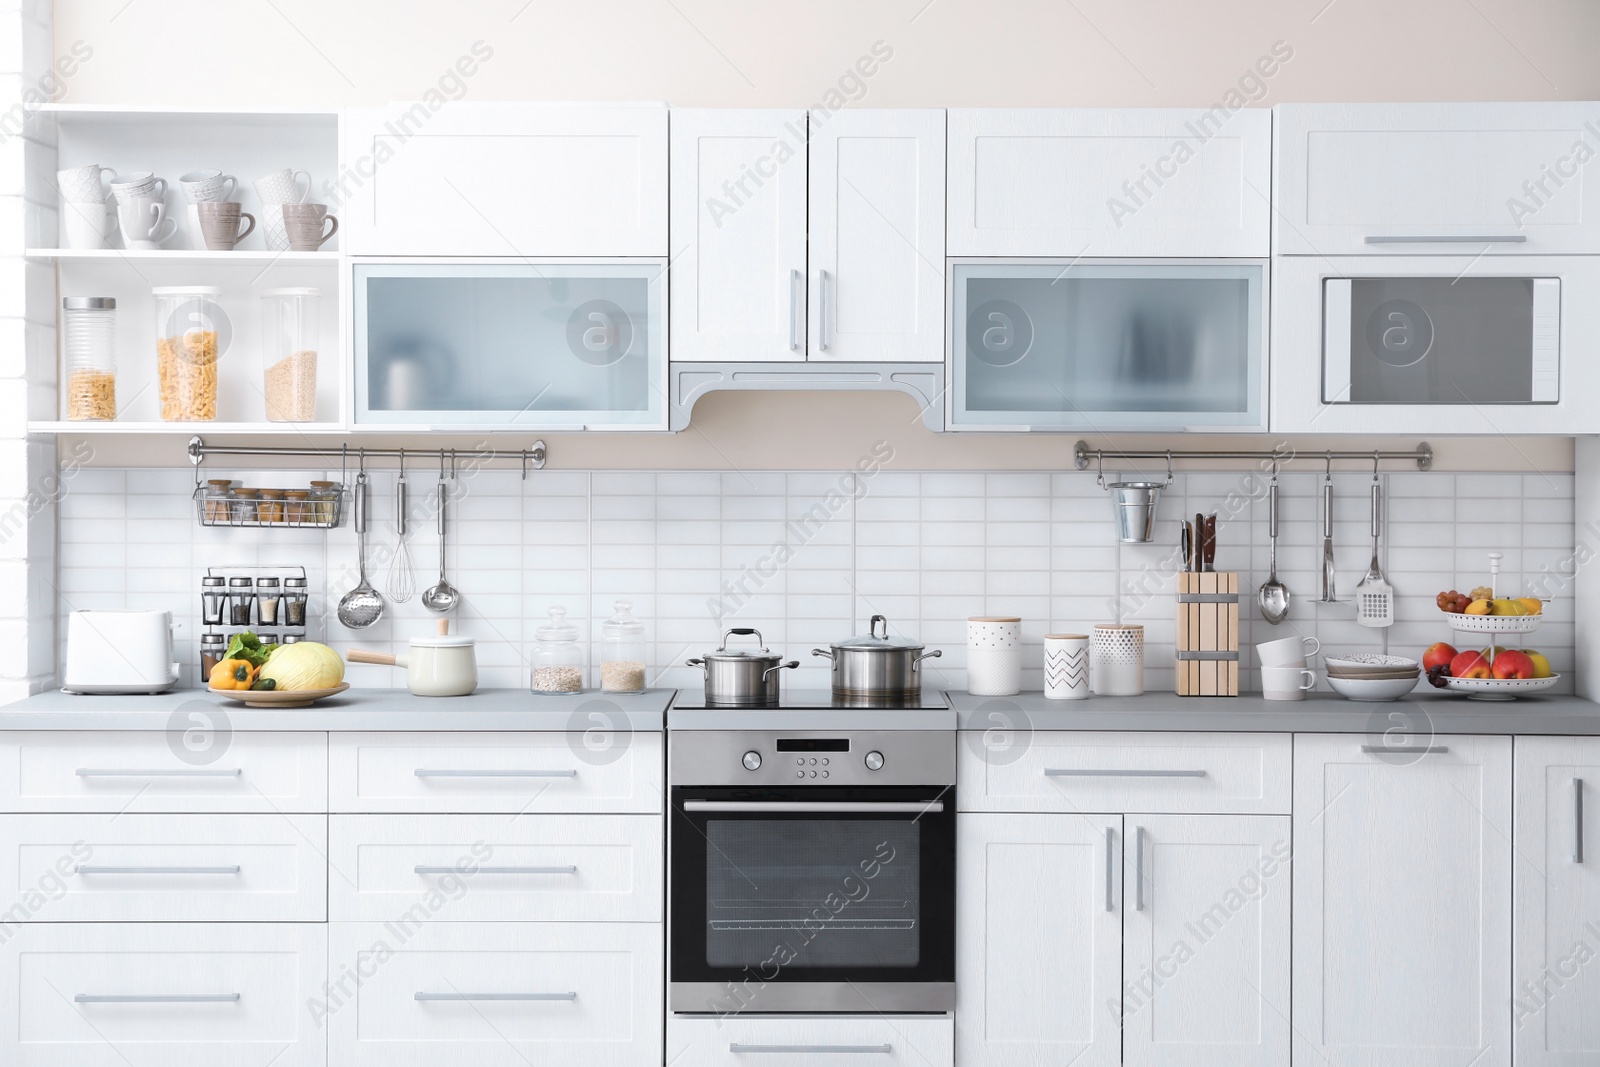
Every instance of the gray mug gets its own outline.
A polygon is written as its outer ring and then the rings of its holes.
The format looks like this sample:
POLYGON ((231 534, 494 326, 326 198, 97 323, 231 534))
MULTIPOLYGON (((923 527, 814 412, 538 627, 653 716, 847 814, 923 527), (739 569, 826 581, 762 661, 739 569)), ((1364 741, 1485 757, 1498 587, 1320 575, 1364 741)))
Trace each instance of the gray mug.
POLYGON ((284 226, 291 251, 316 251, 337 232, 339 223, 337 217, 327 214, 327 205, 316 203, 303 203, 282 205, 284 226))
POLYGON ((208 250, 230 251, 255 228, 255 217, 243 211, 241 203, 236 201, 207 201, 194 205, 198 212, 202 234, 208 250), (239 227, 242 218, 247 224, 241 233, 239 227))

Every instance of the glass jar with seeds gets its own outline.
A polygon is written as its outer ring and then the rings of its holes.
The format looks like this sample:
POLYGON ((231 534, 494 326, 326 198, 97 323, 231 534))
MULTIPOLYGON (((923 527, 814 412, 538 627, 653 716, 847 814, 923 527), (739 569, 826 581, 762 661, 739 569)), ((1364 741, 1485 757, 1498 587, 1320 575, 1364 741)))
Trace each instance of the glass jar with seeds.
POLYGON ((284 580, 282 612, 284 626, 295 628, 303 628, 306 624, 308 589, 307 579, 303 577, 289 577, 284 580))
POLYGON ((259 625, 263 627, 275 627, 279 625, 282 596, 280 589, 280 580, 274 576, 263 576, 256 581, 256 606, 259 625))
POLYGON ((532 691, 542 693, 577 693, 583 690, 585 657, 579 642, 579 632, 577 627, 565 621, 566 607, 554 606, 549 609, 549 621, 537 629, 531 655, 532 667, 532 691))
POLYGON ((253 622, 255 599, 253 578, 240 576, 228 579, 229 597, 229 625, 236 627, 249 627, 253 622))
POLYGON ((314 422, 316 411, 316 383, 320 290, 313 288, 277 288, 262 291, 264 362, 264 391, 267 420, 277 422, 314 422))

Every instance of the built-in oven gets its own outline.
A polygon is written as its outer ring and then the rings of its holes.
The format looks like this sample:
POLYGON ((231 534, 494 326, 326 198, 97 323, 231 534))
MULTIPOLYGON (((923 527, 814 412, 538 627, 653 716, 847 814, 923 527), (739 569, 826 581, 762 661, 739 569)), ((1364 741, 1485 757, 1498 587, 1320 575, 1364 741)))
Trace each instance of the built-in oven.
POLYGON ((669 758, 671 816, 669 834, 669 1005, 675 1014, 947 1012, 954 1008, 955 924, 955 735, 953 731, 705 731, 674 733, 669 758))

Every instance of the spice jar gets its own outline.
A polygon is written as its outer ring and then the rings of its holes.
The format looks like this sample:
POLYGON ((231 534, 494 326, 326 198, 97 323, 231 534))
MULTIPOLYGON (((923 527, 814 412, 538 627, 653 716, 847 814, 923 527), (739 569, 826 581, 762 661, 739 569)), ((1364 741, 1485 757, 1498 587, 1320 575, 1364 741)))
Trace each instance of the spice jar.
POLYGON ((225 578, 208 575, 201 578, 202 608, 203 624, 207 626, 219 626, 224 624, 227 610, 228 598, 225 588, 225 578))
POLYGON ((254 524, 259 521, 258 514, 259 490, 252 488, 235 488, 230 499, 230 523, 235 524, 254 524))
POLYGON ((321 524, 333 524, 339 495, 339 483, 331 481, 314 480, 310 482, 309 498, 311 505, 311 514, 310 521, 321 524))
POLYGON ((214 421, 217 416, 217 373, 220 351, 221 325, 225 321, 218 299, 221 289, 202 286, 175 286, 153 288, 156 319, 156 340, 161 416, 164 421, 214 421))
POLYGON ((308 422, 314 420, 316 403, 316 368, 318 339, 320 290, 313 288, 280 288, 262 290, 265 376, 264 389, 267 420, 277 422, 308 422))
POLYGON ((66 371, 67 419, 73 421, 106 421, 116 419, 115 382, 115 353, 116 299, 109 297, 65 297, 63 301, 63 323, 66 371))
POLYGON ((259 494, 257 513, 260 522, 264 524, 282 524, 284 520, 284 491, 275 489, 260 489, 259 494))
POLYGON ((230 505, 232 481, 227 479, 213 479, 207 481, 202 497, 204 520, 209 523, 228 523, 230 515, 230 505))
POLYGON ((275 627, 279 625, 281 599, 280 582, 277 577, 265 576, 256 580, 256 602, 259 625, 263 627, 275 627))
POLYGON ((643 624, 631 614, 631 601, 617 600, 614 604, 615 615, 602 624, 601 688, 605 692, 639 692, 644 689, 646 668, 645 631, 643 624))
POLYGON ((285 502, 284 511, 284 523, 291 525, 301 525, 307 521, 309 509, 309 492, 305 490, 285 490, 284 495, 285 502))
POLYGON ((549 693, 575 693, 583 690, 585 657, 578 641, 579 633, 577 627, 564 621, 567 610, 559 605, 549 608, 549 621, 537 629, 532 654, 532 688, 534 692, 549 693))
POLYGON ((199 684, 203 686, 207 684, 212 670, 225 656, 227 645, 225 635, 214 633, 202 634, 200 640, 200 675, 199 684))
POLYGON ((281 644, 287 645, 299 642, 305 639, 304 633, 291 633, 283 634, 281 644))
POLYGON ((307 592, 307 579, 300 577, 290 577, 283 581, 283 592, 282 615, 285 627, 304 627, 306 623, 307 592))
POLYGON ((229 624, 238 627, 247 627, 251 625, 253 617, 254 596, 253 581, 250 577, 236 577, 228 579, 230 609, 229 624))

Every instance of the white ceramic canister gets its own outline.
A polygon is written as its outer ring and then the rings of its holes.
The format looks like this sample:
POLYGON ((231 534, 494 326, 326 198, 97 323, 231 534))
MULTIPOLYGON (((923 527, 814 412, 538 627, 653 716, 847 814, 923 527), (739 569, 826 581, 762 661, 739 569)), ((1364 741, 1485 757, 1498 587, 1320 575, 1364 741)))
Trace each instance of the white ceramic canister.
POLYGON ((1136 696, 1144 693, 1144 633, 1142 624, 1096 624, 1093 629, 1093 647, 1091 676, 1093 692, 1099 696, 1136 696))
POLYGON ((1086 634, 1055 634, 1044 637, 1044 694, 1048 699, 1063 700, 1080 700, 1090 697, 1090 640, 1086 634))
POLYGON ((988 616, 968 618, 967 665, 967 692, 976 696, 1006 696, 1018 694, 1021 686, 1021 621, 1019 617, 988 616))

